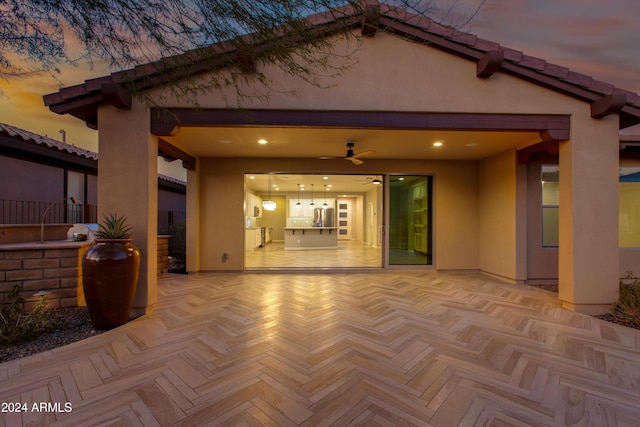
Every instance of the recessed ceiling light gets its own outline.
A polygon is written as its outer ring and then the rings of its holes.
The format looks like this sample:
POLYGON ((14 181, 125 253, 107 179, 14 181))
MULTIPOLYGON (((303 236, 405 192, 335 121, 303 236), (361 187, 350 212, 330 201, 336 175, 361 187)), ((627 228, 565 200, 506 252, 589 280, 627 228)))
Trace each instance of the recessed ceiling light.
POLYGON ((249 176, 249 179, 255 179, 255 176, 251 175, 253 176, 249 176))
POLYGON ((258 143, 262 145, 266 144, 269 142, 265 139, 260 139, 259 141, 258 139, 258 143))
POLYGON ((328 176, 324 176, 323 179, 323 180, 327 180, 330 178, 328 176))
POLYGON ((435 147, 439 147, 443 145, 443 143, 441 142, 434 142, 433 145, 435 147))

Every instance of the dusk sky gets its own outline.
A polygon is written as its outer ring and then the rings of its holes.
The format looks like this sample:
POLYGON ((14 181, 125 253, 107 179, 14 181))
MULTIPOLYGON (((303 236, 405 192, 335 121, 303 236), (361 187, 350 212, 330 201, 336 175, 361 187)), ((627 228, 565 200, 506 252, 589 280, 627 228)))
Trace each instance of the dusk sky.
MULTIPOLYGON (((640 94, 640 0, 527 0, 487 0, 481 10, 463 30, 558 65, 567 66, 573 70, 640 94)), ((67 142, 97 152, 97 132, 89 129, 79 120, 68 116, 61 116, 51 112, 43 104, 42 95, 57 91, 60 83, 48 76, 12 79, 7 83, 0 83, 0 122, 5 123, 56 139, 61 139, 60 128, 66 131, 67 142)), ((63 85, 76 85, 89 78, 109 74, 103 69, 70 68, 64 69, 59 78, 63 85)), ((459 10, 464 12, 464 3, 477 3, 476 0, 458 0, 459 10)), ((443 9, 456 0, 435 0, 443 9)))

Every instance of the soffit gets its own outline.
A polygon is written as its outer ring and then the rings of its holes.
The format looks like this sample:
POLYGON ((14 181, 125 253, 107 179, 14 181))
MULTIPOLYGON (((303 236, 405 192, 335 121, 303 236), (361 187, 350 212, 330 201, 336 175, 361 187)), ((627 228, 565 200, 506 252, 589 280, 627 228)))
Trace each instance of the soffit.
MULTIPOLYGON (((354 153, 373 150, 377 153, 362 159, 389 160, 393 159, 432 160, 480 160, 508 150, 519 149, 540 142, 539 132, 412 130, 358 129, 266 127, 213 127, 182 127, 177 136, 162 136, 163 139, 195 157, 238 158, 252 157, 317 159, 326 156, 343 157, 346 153, 345 141, 355 141, 354 153), (269 143, 262 145, 257 142, 263 138, 269 143), (441 142, 443 146, 435 147, 434 142, 441 142)), ((346 161, 341 159, 323 161, 346 161)))

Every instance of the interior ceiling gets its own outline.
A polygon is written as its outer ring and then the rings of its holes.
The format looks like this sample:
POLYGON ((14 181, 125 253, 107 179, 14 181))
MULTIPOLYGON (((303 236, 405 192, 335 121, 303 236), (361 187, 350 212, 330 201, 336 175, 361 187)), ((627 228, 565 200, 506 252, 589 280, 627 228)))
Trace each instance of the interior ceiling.
MULTIPOLYGON (((333 174, 299 174, 271 173, 272 197, 286 193, 290 195, 297 192, 299 183, 301 186, 300 199, 309 199, 313 196, 316 200, 322 200, 326 191, 331 197, 342 196, 355 195, 367 192, 376 187, 372 182, 374 178, 382 179, 383 175, 367 174, 339 175, 333 174)), ((247 188, 257 193, 266 193, 269 186, 269 174, 246 174, 245 181, 247 188)))
MULTIPOLYGON (((238 158, 295 158, 316 159, 327 156, 345 157, 347 149, 345 142, 355 141, 354 153, 373 150, 375 154, 362 158, 363 161, 392 159, 479 160, 515 148, 522 148, 541 141, 538 132, 500 132, 417 130, 391 130, 375 129, 252 127, 182 127, 177 135, 163 139, 195 157, 238 158), (261 139, 268 140, 267 144, 262 145, 257 142, 261 139), (441 142, 443 146, 435 147, 434 142, 441 142)), ((355 176, 350 180, 343 176, 343 188, 335 191, 363 192, 363 178, 376 178, 369 172, 358 172, 358 166, 352 166, 354 174, 365 174, 355 176), (346 181, 353 181, 347 187, 346 181)), ((309 176, 300 175, 297 179, 305 182, 296 182, 293 178, 279 191, 297 191, 297 183, 310 184, 309 176)), ((253 191, 267 191, 267 183, 258 178, 250 184, 253 191)), ((340 158, 322 161, 332 162, 347 162, 340 158)), ((323 191, 323 182, 314 182, 318 186, 323 191)), ((283 175, 278 178, 283 181, 283 175)))

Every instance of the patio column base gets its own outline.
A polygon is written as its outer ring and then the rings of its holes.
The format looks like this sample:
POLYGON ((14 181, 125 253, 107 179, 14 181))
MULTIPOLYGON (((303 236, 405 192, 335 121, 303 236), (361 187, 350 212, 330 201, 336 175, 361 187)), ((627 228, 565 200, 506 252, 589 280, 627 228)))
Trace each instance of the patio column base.
POLYGON ((588 315, 592 316, 596 315, 605 314, 609 312, 611 308, 611 304, 578 304, 567 301, 561 301, 563 308, 571 311, 588 315))

